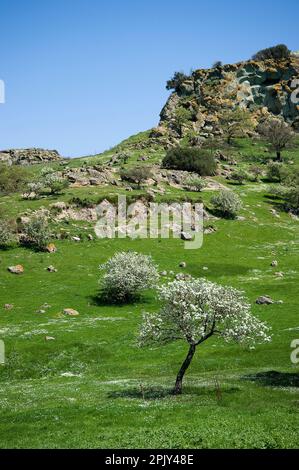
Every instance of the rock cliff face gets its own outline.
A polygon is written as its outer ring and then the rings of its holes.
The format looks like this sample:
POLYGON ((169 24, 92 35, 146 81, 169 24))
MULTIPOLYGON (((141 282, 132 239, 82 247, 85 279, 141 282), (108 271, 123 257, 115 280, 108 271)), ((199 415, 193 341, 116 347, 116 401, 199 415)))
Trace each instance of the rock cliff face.
POLYGON ((234 109, 238 107, 249 110, 256 124, 270 115, 280 116, 297 131, 299 131, 299 55, 294 53, 289 59, 279 60, 254 61, 252 60, 231 65, 226 65, 211 69, 202 69, 194 71, 170 96, 160 115, 161 120, 158 127, 153 130, 152 135, 156 137, 168 137, 175 140, 193 132, 199 137, 206 138, 221 134, 221 130, 218 125, 219 119, 219 114, 224 107, 234 109), (189 119, 178 129, 176 114, 179 107, 185 108, 189 113, 189 119))
POLYGON ((0 163, 5 163, 9 165, 15 164, 18 165, 24 165, 44 163, 55 161, 58 161, 62 158, 56 150, 48 150, 36 148, 29 149, 13 149, 0 151, 0 163))

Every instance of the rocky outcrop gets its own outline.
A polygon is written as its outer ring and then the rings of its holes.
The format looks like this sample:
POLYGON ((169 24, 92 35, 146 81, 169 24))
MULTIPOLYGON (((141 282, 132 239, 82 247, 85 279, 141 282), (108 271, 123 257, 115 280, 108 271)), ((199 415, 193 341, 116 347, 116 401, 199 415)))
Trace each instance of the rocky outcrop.
POLYGON ((120 183, 116 177, 114 169, 103 168, 101 167, 94 166, 92 167, 83 167, 68 169, 63 172, 62 176, 68 179, 72 186, 73 187, 89 186, 90 185, 94 186, 103 185, 117 185, 120 183))
POLYGON ((0 151, 0 162, 10 165, 14 164, 19 165, 25 165, 46 163, 58 161, 62 158, 56 150, 48 150, 37 148, 31 148, 29 149, 16 149, 4 150, 0 151))
POLYGON ((295 129, 299 131, 299 93, 297 93, 298 103, 295 98, 299 77, 299 58, 298 54, 292 54, 290 58, 276 61, 272 60, 258 61, 252 60, 231 65, 226 65, 211 69, 202 69, 194 71, 179 87, 176 91, 171 94, 160 114, 160 122, 157 128, 153 129, 150 137, 163 138, 168 134, 171 142, 188 134, 196 136, 199 140, 220 135, 221 131, 219 124, 219 115, 225 106, 232 109, 240 107, 252 112, 253 122, 258 123, 271 115, 282 118, 295 129), (177 124, 176 114, 179 106, 189 110, 189 120, 182 126, 177 124))

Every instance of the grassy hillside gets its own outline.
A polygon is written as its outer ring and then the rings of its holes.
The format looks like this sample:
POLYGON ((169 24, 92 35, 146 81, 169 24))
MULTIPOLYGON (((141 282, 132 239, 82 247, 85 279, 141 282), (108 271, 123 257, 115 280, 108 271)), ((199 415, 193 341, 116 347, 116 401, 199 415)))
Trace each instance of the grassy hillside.
MULTIPOLYGON (((87 239, 93 224, 72 221, 65 225, 66 229, 82 238, 81 242, 66 240, 55 241, 58 251, 51 254, 18 247, 0 251, 0 338, 5 341, 7 363, 0 367, 0 447, 76 448, 164 448, 295 448, 299 446, 298 429, 299 378, 298 367, 290 362, 290 342, 298 337, 299 277, 299 222, 281 210, 269 195, 270 184, 266 181, 235 186, 220 176, 213 178, 239 194, 244 206, 239 220, 212 220, 217 231, 204 237, 203 247, 198 250, 185 250, 182 240, 87 239), (212 338, 200 348, 187 374, 183 396, 170 395, 177 371, 186 353, 186 344, 179 342, 167 346, 139 349, 136 342, 142 311, 156 311, 159 307, 153 291, 148 291, 138 303, 122 306, 100 305, 97 300, 99 272, 98 266, 116 252, 130 249, 152 255, 161 270, 181 272, 180 262, 185 260, 187 267, 182 270, 196 277, 205 277, 220 284, 233 286, 245 291, 252 305, 253 313, 272 327, 273 342, 249 350, 212 338), (284 303, 265 306, 254 304, 259 295, 268 295, 284 303), (16 276, 7 271, 7 266, 22 264, 25 270, 24 275, 16 276), (62 314, 63 308, 73 308, 80 312, 79 317, 67 317, 62 314), (48 265, 54 265, 58 270, 55 274, 47 271, 48 265), (4 304, 14 304, 11 310, 4 310, 4 304), (276 277, 275 271, 283 271, 284 277, 276 277), (278 260, 278 267, 271 267, 272 260, 278 260), (275 207, 279 216, 270 212, 275 207), (46 342, 45 336, 56 338, 46 342)), ((57 201, 70 201, 73 197, 88 198, 95 202, 123 191, 114 186, 70 188, 62 195, 26 202, 17 194, 0 198, 0 205, 14 218, 26 210, 46 207, 57 201)), ((230 151, 240 167, 245 168, 257 163, 263 165, 270 156, 263 143, 240 139, 230 151)), ((161 148, 134 150, 134 142, 147 138, 146 132, 121 144, 121 151, 128 149, 132 152, 128 165, 136 164, 140 155, 148 155, 147 163, 159 163, 165 152, 161 148)), ((161 200, 197 199, 199 194, 168 187, 161 200)), ((69 161, 69 166, 73 167, 105 161, 114 153, 114 149, 102 155, 69 161)), ((285 158, 299 164, 298 150, 286 151, 285 158)), ((200 195, 208 209, 214 191, 203 191, 200 195)), ((146 191, 134 189, 129 195, 138 197, 146 191)), ((174 278, 169 275, 161 283, 174 278)), ((41 171, 36 167, 30 171, 41 171)))

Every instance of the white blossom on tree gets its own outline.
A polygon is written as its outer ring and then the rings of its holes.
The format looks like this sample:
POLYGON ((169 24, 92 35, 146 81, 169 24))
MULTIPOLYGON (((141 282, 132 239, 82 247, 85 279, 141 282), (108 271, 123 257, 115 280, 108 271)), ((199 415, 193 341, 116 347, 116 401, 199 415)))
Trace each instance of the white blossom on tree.
POLYGON ((182 392, 182 381, 185 373, 191 362, 197 347, 213 335, 218 335, 226 341, 233 341, 245 344, 252 347, 256 344, 270 341, 269 328, 262 322, 251 314, 250 305, 241 291, 230 287, 224 287, 203 279, 191 279, 186 281, 177 280, 158 288, 159 299, 162 303, 162 309, 157 313, 144 313, 139 338, 140 345, 144 346, 156 343, 165 343, 180 339, 185 340, 189 345, 189 350, 186 358, 177 376, 174 392, 178 394, 182 392))
POLYGON ((101 295, 111 302, 120 303, 132 300, 139 296, 142 291, 149 288, 155 287, 159 277, 157 267, 150 256, 134 252, 118 252, 104 264, 99 267, 105 272, 100 282, 101 288, 101 295))

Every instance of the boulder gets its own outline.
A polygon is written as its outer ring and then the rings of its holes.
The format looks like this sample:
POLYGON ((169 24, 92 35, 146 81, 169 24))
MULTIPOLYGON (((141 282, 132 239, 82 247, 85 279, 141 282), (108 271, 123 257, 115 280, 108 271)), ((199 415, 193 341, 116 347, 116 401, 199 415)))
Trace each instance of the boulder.
POLYGON ((190 233, 186 232, 181 232, 181 239, 185 241, 192 241, 193 239, 192 235, 190 233))
POLYGON ((63 310, 63 314, 69 316, 79 316, 79 312, 71 308, 67 308, 63 310))
POLYGON ((266 296, 261 296, 256 300, 256 304, 263 305, 268 305, 276 303, 270 298, 272 297, 266 296))

